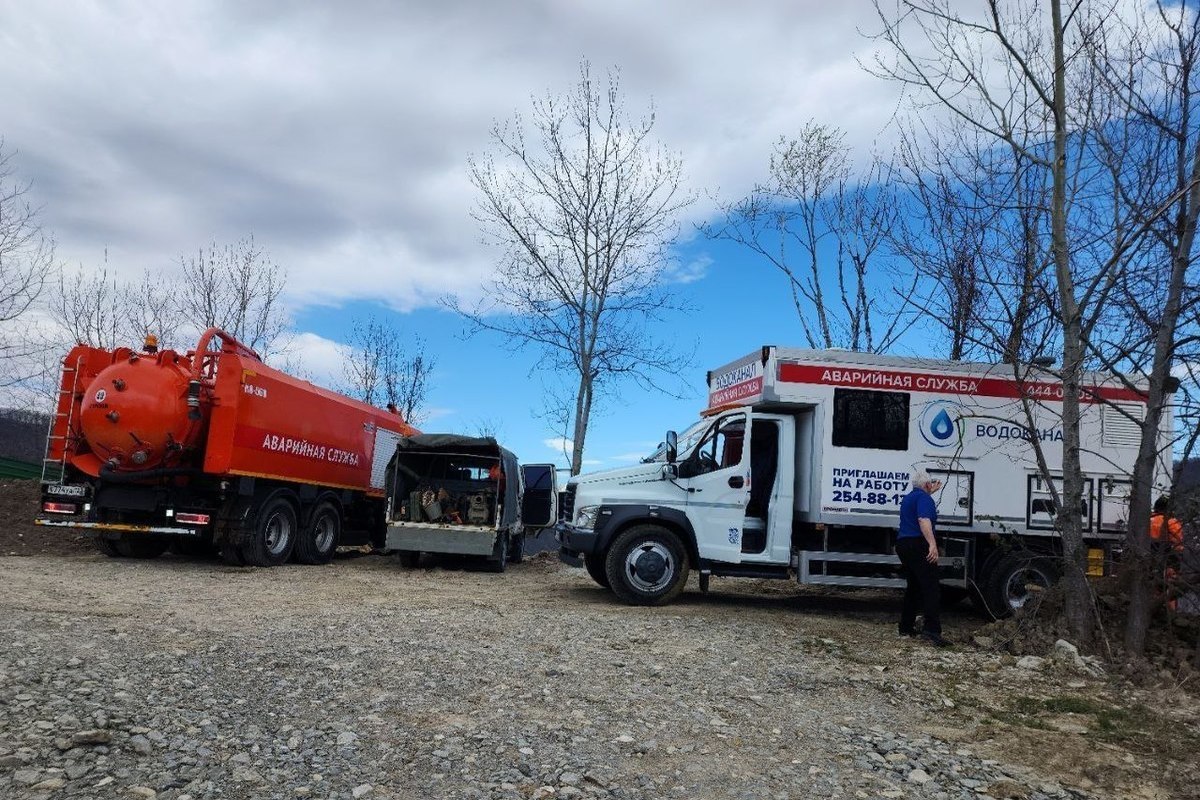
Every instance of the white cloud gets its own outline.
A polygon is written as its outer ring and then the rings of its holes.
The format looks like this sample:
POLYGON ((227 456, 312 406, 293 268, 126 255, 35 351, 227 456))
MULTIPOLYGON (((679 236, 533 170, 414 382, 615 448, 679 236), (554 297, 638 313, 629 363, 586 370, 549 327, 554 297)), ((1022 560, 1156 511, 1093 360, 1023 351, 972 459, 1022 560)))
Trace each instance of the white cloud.
POLYGON ((280 362, 281 367, 292 370, 318 385, 335 388, 344 381, 343 368, 349 349, 346 345, 321 336, 312 332, 300 332, 291 337, 285 348, 286 354, 280 362))
MULTIPOLYGON (((653 100, 660 141, 682 154, 697 202, 692 220, 712 212, 711 191, 734 198, 764 176, 771 142, 813 116, 846 128, 851 144, 864 152, 894 111, 896 88, 864 74, 854 56, 870 47, 857 31, 873 19, 869 3, 815 4, 781 0, 744 5, 622 0, 579 2, 328 4, 320 1, 271 5, 185 0, 164 5, 118 0, 85 6, 16 2, 0 6, 0 107, 5 109, 3 134, 16 157, 67 263, 97 264, 106 245, 115 272, 137 276, 145 267, 175 273, 179 256, 211 241, 232 241, 251 232, 290 273, 288 292, 294 305, 372 298, 404 310, 428 304, 443 293, 474 294, 496 256, 480 243, 465 166, 468 154, 485 152, 490 123, 528 109, 530 96, 569 89, 583 55, 598 74, 618 64, 629 112, 640 115, 653 100)), ((704 267, 694 263, 680 271, 680 281, 700 279, 704 267)))
POLYGON ((665 276, 670 283, 689 284, 704 278, 713 262, 712 258, 707 255, 701 255, 685 264, 674 265, 666 271, 665 276))

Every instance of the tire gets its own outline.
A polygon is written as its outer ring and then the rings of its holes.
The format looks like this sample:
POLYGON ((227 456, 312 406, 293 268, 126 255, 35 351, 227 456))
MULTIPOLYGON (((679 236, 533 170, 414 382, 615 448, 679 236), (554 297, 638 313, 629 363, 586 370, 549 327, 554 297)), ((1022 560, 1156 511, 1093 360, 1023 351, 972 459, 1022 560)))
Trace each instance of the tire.
POLYGON ((106 538, 101 535, 97 535, 94 540, 98 551, 103 554, 111 558, 119 558, 123 556, 117 547, 117 540, 106 538))
POLYGON ((294 553, 296 561, 303 564, 315 565, 328 564, 332 559, 341 537, 342 517, 340 509, 333 502, 325 501, 316 505, 308 515, 296 541, 294 553))
POLYGON ((138 559, 151 559, 159 557, 166 551, 170 544, 170 539, 154 536, 128 536, 124 535, 114 543, 117 550, 123 557, 138 559))
POLYGON ((171 551, 177 555, 189 558, 211 558, 218 554, 218 549, 209 539, 178 536, 173 539, 170 546, 171 551))
POLYGON ((605 559, 600 555, 584 555, 584 567, 588 574, 597 584, 606 589, 610 588, 609 580, 607 575, 605 559))
POLYGON ((941 585, 940 590, 940 603, 943 608, 951 608, 958 605, 969 596, 970 590, 962 587, 941 585))
POLYGON ((229 538, 222 540, 219 546, 219 553, 222 560, 227 564, 231 566, 245 566, 246 562, 242 550, 240 543, 232 541, 229 538))
POLYGON ((298 525, 296 506, 287 492, 277 492, 267 498, 254 516, 253 528, 248 531, 241 544, 241 551, 246 563, 253 566, 268 567, 283 565, 291 555, 297 539, 298 525))
POLYGON ((405 568, 415 568, 419 566, 420 559, 421 555, 421 551, 400 550, 398 553, 398 559, 401 566, 405 568))
POLYGON ((635 605, 660 605, 668 603, 682 592, 687 582, 689 567, 687 552, 678 536, 667 529, 652 525, 638 525, 620 534, 609 548, 606 559, 606 574, 611 589, 624 602, 635 605))
POLYGON ((1033 584, 1048 588, 1058 580, 1058 573, 1050 559, 1028 551, 1013 551, 997 559, 983 581, 983 599, 988 611, 996 618, 1008 617, 1024 606, 1031 596, 1026 586, 1033 584))
POLYGON ((500 573, 505 573, 507 566, 510 543, 506 535, 501 535, 495 546, 493 555, 488 558, 487 564, 489 572, 500 573))
POLYGON ((527 536, 523 533, 510 538, 508 559, 510 563, 519 564, 524 561, 524 548, 527 536))

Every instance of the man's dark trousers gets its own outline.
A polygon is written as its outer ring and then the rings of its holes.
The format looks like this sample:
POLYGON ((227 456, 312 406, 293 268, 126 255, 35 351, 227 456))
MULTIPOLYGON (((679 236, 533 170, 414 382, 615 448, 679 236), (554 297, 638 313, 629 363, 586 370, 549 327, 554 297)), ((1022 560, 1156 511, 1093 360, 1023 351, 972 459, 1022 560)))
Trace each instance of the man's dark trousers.
POLYGON ((937 565, 927 562, 928 544, 924 537, 905 537, 897 539, 896 552, 902 563, 907 581, 900 622, 900 631, 914 631, 916 614, 921 606, 924 610, 924 621, 923 632, 927 635, 941 636, 940 611, 940 590, 937 565))

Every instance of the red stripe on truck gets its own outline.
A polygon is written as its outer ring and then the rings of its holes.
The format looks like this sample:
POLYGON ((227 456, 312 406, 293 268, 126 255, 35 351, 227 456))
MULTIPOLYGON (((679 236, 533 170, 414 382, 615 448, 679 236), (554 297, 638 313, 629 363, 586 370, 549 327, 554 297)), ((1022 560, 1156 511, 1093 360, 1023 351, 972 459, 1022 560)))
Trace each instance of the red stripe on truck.
MULTIPOLYGON (((1061 401, 1063 397, 1062 385, 1058 383, 1040 382, 1025 382, 1009 379, 849 367, 811 365, 782 362, 778 368, 778 380, 783 383, 798 383, 884 390, 924 392, 934 394, 951 394, 1018 399, 1024 396, 1037 400, 1061 401)), ((1148 398, 1140 392, 1123 387, 1103 386, 1083 386, 1081 390, 1081 402, 1119 401, 1146 403, 1148 398)))

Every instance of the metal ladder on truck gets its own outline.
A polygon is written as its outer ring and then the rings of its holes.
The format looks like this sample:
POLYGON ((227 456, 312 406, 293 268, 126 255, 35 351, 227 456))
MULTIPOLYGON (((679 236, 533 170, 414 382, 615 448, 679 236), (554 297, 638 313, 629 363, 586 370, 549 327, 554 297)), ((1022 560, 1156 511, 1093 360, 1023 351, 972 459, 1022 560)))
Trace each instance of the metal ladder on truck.
POLYGON ((61 380, 54 412, 50 417, 48 426, 46 450, 43 460, 41 480, 42 486, 52 483, 61 483, 65 472, 75 402, 74 398, 77 388, 81 358, 76 360, 75 366, 68 366, 64 359, 61 380), (62 441, 61 455, 58 459, 51 457, 55 441, 62 441), (56 422, 64 418, 63 434, 55 434, 56 422), (66 411, 62 411, 64 397, 67 398, 66 411), (67 375, 70 375, 70 387, 66 389, 67 375))

